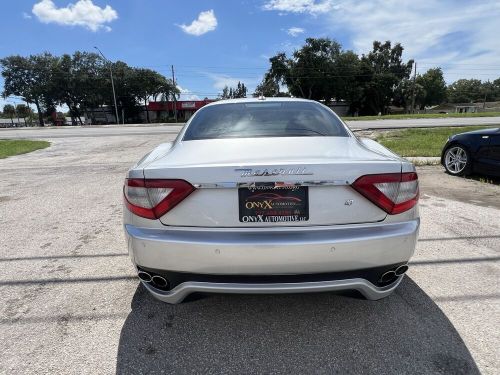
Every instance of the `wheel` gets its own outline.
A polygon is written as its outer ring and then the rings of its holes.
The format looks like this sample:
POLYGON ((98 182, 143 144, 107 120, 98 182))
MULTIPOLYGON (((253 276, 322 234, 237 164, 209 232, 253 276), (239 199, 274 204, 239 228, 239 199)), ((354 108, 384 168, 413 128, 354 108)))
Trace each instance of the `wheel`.
POLYGON ((470 173, 471 168, 471 160, 470 155, 466 148, 460 145, 453 145, 446 150, 444 158, 444 166, 446 170, 449 174, 460 176, 470 173))

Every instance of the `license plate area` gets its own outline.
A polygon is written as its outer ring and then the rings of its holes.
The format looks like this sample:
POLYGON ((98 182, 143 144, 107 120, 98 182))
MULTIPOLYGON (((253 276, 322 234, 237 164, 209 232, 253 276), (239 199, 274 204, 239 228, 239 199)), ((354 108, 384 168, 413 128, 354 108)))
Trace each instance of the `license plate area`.
POLYGON ((248 187, 241 187, 238 189, 239 209, 239 221, 246 223, 252 222, 259 223, 293 222, 309 220, 308 195, 308 187, 292 185, 285 186, 277 183, 255 183, 248 187))

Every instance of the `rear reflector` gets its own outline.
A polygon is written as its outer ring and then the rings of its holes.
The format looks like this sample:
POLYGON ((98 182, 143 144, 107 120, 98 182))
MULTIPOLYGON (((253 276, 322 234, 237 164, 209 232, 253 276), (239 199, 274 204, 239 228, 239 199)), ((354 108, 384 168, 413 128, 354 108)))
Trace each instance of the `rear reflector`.
POLYGON ((389 214, 398 214, 406 211, 415 206, 418 201, 419 193, 418 177, 416 173, 413 172, 409 173, 382 174, 372 175, 366 175, 359 178, 353 183, 352 187, 376 205, 389 214))
POLYGON ((135 179, 126 179, 124 189, 125 202, 128 209, 133 213, 139 216, 150 219, 158 219, 173 208, 190 194, 195 189, 192 185, 183 180, 135 179))

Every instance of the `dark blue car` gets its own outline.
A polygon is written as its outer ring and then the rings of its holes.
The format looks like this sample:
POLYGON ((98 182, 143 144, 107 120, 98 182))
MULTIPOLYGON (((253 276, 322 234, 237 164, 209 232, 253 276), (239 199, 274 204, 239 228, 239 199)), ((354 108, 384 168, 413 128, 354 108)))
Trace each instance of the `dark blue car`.
POLYGON ((467 132, 450 136, 442 151, 441 159, 441 163, 449 174, 461 176, 476 173, 494 176, 500 176, 500 128, 485 129, 467 132))

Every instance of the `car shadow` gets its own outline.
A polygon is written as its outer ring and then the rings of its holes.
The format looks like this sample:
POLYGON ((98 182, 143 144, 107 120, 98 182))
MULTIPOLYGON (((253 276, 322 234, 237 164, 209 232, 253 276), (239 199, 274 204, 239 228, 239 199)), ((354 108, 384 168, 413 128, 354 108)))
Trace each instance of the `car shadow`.
POLYGON ((371 373, 397 374, 414 373, 479 374, 479 370, 460 336, 441 309, 407 276, 394 295, 380 301, 368 301, 353 293, 340 295, 331 293, 293 295, 215 295, 195 297, 179 305, 170 305, 154 300, 142 286, 138 287, 132 301, 132 309, 121 330, 116 369, 116 374, 143 373, 336 373, 344 374, 371 373))

